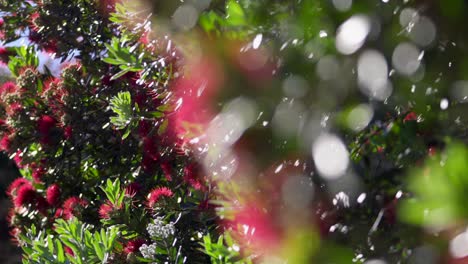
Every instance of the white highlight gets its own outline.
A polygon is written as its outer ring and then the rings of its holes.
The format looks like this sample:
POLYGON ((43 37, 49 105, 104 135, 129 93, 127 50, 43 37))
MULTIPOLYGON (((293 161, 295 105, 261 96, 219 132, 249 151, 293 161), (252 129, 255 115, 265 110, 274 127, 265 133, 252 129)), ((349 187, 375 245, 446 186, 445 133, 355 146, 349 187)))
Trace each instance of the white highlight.
POLYGON ((468 230, 464 230, 466 231, 460 234, 459 234, 454 238, 450 241, 449 248, 450 253, 453 257, 458 258, 462 258, 468 256, 468 230))
POLYGON ((359 131, 365 128, 369 123, 372 119, 374 112, 372 108, 372 107, 367 104, 361 104, 353 108, 353 109, 349 114, 347 119, 348 127, 355 131, 359 131))
POLYGON ((363 45, 366 38, 370 31, 371 27, 370 21, 367 16, 361 15, 355 15, 350 18, 346 21, 339 27, 337 31, 336 42, 336 46, 337 50, 343 54, 347 55, 351 54, 355 52, 363 45))
POLYGON ((257 34, 254 39, 252 45, 253 49, 258 49, 262 42, 263 36, 262 34, 257 34))
POLYGON ((386 99, 390 96, 392 92, 392 88, 391 84, 388 79, 388 66, 384 56, 379 52, 375 50, 367 50, 361 54, 358 60, 357 66, 358 70, 358 76, 359 86, 361 89, 361 91, 370 97, 382 101, 386 99))
POLYGON ((321 176, 327 179, 331 180, 340 178, 345 172, 348 167, 349 163, 349 154, 344 144, 339 137, 332 134, 325 133, 320 135, 313 144, 312 149, 313 158, 317 169, 321 176))
POLYGON ((419 69, 420 65, 420 50, 414 45, 410 43, 400 43, 394 50, 392 57, 392 61, 393 65, 398 72, 404 75, 408 76, 413 74, 419 69))

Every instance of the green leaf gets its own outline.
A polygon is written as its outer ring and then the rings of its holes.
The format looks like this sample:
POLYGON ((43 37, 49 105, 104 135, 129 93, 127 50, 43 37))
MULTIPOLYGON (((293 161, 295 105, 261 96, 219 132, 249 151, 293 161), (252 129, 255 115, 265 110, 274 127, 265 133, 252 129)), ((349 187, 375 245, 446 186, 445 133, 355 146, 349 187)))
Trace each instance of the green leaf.
POLYGON ((168 127, 169 123, 169 120, 167 119, 165 119, 159 127, 157 132, 159 136, 160 135, 163 135, 166 131, 168 127))
POLYGON ((154 111, 149 113, 152 117, 157 118, 161 118, 165 116, 165 114, 161 112, 157 111, 154 111))
POLYGON ((121 77, 130 71, 130 68, 125 68, 127 69, 122 70, 116 74, 111 77, 110 80, 112 80, 110 81, 115 80, 121 77))
POLYGON ((246 25, 245 14, 242 8, 238 2, 234 0, 230 0, 227 5, 226 10, 227 14, 226 19, 228 23, 232 26, 239 26, 246 25))
POLYGON ((131 96, 129 92, 120 92, 110 100, 110 106, 112 111, 118 115, 110 118, 111 123, 121 129, 125 128, 130 123, 133 116, 133 112, 131 104, 131 96))

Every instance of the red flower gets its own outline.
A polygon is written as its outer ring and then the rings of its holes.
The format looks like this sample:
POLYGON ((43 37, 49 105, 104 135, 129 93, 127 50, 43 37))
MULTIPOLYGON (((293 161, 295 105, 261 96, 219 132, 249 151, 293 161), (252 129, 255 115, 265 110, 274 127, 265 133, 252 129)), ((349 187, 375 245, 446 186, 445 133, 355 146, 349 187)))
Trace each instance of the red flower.
POLYGON ((125 194, 130 197, 132 197, 136 195, 137 193, 141 191, 142 187, 139 183, 135 182, 133 182, 127 186, 125 190, 125 194))
POLYGON ((7 190, 6 194, 12 198, 12 199, 17 196, 18 190, 18 189, 24 185, 28 185, 31 186, 31 182, 24 178, 16 178, 10 185, 7 190))
POLYGON ((61 192, 60 187, 57 185, 59 184, 54 184, 50 186, 49 186, 46 191, 46 199, 49 205, 56 207, 58 204, 60 198, 61 192))
POLYGON ((119 209, 122 207, 117 207, 110 202, 111 201, 107 201, 99 207, 99 217, 102 219, 110 219, 112 214, 113 213, 115 209, 119 209))
POLYGON ((166 163, 162 163, 161 166, 161 168, 163 172, 166 179, 166 180, 170 181, 172 180, 171 173, 171 168, 170 164, 166 163))
POLYGON ((37 123, 37 129, 39 133, 43 135, 47 135, 49 134, 51 129, 55 127, 57 123, 55 119, 52 117, 48 115, 44 115, 40 117, 37 123))
POLYGON ((13 244, 19 246, 20 244, 19 245, 19 240, 18 238, 21 232, 22 231, 18 228, 16 227, 12 229, 9 231, 10 237, 11 235, 11 240, 13 244))
POLYGON ((2 139, 0 141, 0 150, 3 151, 9 152, 11 145, 11 140, 9 136, 10 135, 4 135, 2 139))
POLYGON ((59 84, 60 84, 60 79, 56 78, 48 78, 44 83, 44 88, 42 92, 42 96, 47 98, 48 96, 48 94, 54 94, 57 92, 59 84))
POLYGON ((67 140, 71 139, 72 135, 72 127, 70 126, 66 126, 64 129, 64 138, 67 140))
POLYGON ((139 42, 145 45, 148 45, 150 41, 149 35, 149 31, 144 31, 140 37, 139 40, 139 42))
POLYGON ((37 122, 37 131, 39 132, 40 140, 41 143, 46 145, 50 143, 50 135, 53 128, 57 126, 57 121, 52 117, 48 115, 42 115, 37 122))
POLYGON ((7 222, 8 222, 10 226, 16 225, 15 221, 17 216, 16 217, 16 212, 15 208, 10 208, 10 209, 7 216, 7 222))
POLYGON ((4 19, 2 18, 0 18, 0 27, 2 27, 4 23, 4 19))
POLYGON ((140 122, 139 120, 138 133, 141 137, 146 137, 149 133, 151 129, 151 123, 147 120, 141 120, 140 122))
POLYGON ((40 25, 38 23, 38 19, 40 18, 40 14, 38 12, 34 12, 34 13, 30 15, 29 20, 29 27, 32 32, 37 33, 39 31, 40 27, 40 25))
POLYGON ((40 166, 33 168, 32 174, 32 178, 33 178, 35 182, 41 182, 42 178, 42 177, 46 172, 45 168, 41 166, 40 166))
POLYGON ((72 212, 63 210, 64 209, 61 208, 57 209, 55 214, 54 217, 57 218, 62 218, 66 220, 69 220, 73 216, 72 212))
POLYGON ((23 185, 17 190, 17 195, 14 200, 14 204, 16 207, 20 207, 29 204, 34 204, 38 196, 38 194, 31 185, 23 185))
POLYGON ((416 113, 412 112, 410 112, 404 117, 403 121, 404 123, 410 121, 416 121, 418 117, 416 113))
POLYGON ((184 168, 184 181, 188 183, 190 185, 197 190, 199 190, 203 189, 203 186, 197 174, 198 174, 199 169, 197 165, 193 164, 190 164, 184 168))
POLYGON ((80 215, 82 210, 88 206, 88 202, 85 200, 81 198, 74 196, 73 196, 69 198, 63 203, 63 209, 59 209, 56 213, 56 217, 61 217, 67 220, 74 216, 78 216, 80 215))
POLYGON ((24 168, 24 165, 22 163, 22 152, 21 150, 17 150, 17 151, 13 159, 18 168, 24 168))
POLYGON ((88 204, 89 203, 85 200, 81 198, 74 196, 73 196, 69 198, 63 203, 63 209, 66 210, 72 211, 78 207, 86 207, 88 204))
POLYGON ((150 173, 154 172, 155 166, 155 160, 154 160, 150 157, 146 155, 144 155, 142 161, 141 165, 144 172, 149 173, 150 173))
POLYGON ((43 214, 45 214, 47 209, 48 209, 49 205, 46 199, 42 196, 38 195, 36 198, 36 203, 35 203, 37 210, 43 214))
POLYGON ((57 51, 57 41, 55 40, 51 40, 45 43, 44 43, 42 47, 45 52, 50 54, 58 52, 57 51))
POLYGON ((7 115, 11 116, 9 117, 16 116, 23 108, 23 107, 20 103, 16 102, 10 104, 8 108, 6 110, 7 115))
POLYGON ((261 249, 269 248, 273 248, 279 243, 281 239, 279 229, 272 223, 271 219, 271 215, 260 208, 254 206, 250 206, 242 209, 237 213, 234 220, 235 226, 242 226, 246 230, 238 230, 239 234, 244 234, 243 238, 254 243, 254 245, 259 247, 261 249), (248 230, 248 232, 244 231, 248 230))
POLYGON ((2 47, 0 47, 0 62, 2 63, 6 63, 4 64, 8 63, 9 59, 9 56, 12 55, 6 48, 2 47))
POLYGON ((0 95, 3 96, 7 94, 9 94, 14 93, 18 91, 16 84, 10 81, 8 82, 6 82, 1 86, 0 91, 0 95))
POLYGON ((159 157, 159 153, 156 140, 154 137, 145 137, 143 140, 143 153, 149 158, 153 160, 157 160, 159 157))
POLYGON ((124 253, 128 255, 128 254, 135 253, 139 252, 139 249, 146 241, 142 239, 135 239, 130 241, 129 241, 126 243, 123 252, 124 250, 124 253))
POLYGON ((71 256, 74 256, 74 252, 73 251, 70 247, 66 246, 64 246, 64 249, 65 253, 71 256))
POLYGON ((156 204, 160 201, 160 199, 164 197, 168 197, 169 198, 173 196, 173 193, 169 188, 165 187, 159 187, 154 189, 149 193, 149 194, 147 198, 147 203, 148 207, 152 208, 156 204))

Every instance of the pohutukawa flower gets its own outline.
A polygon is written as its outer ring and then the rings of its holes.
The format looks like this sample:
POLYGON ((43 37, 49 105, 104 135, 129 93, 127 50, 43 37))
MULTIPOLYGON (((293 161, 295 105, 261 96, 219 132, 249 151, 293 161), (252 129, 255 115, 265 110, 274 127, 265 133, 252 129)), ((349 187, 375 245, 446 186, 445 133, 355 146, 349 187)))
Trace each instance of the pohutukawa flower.
POLYGON ((199 169, 198 165, 194 164, 190 164, 184 168, 184 181, 188 183, 190 185, 197 190, 201 190, 204 187, 200 179, 199 178, 199 169))
POLYGON ((21 233, 21 230, 17 227, 14 228, 9 231, 9 234, 11 238, 12 243, 15 245, 19 245, 19 240, 18 238, 21 233))
POLYGON ((38 12, 34 12, 34 13, 30 15, 29 20, 29 26, 30 30, 36 33, 38 32, 41 26, 39 22, 40 18, 40 14, 38 12))
POLYGON ((65 200, 63 204, 63 209, 66 210, 72 210, 76 208, 77 207, 87 207, 89 202, 81 198, 74 196, 72 196, 65 200))
POLYGON ((49 205, 56 207, 58 205, 60 198, 61 192, 60 188, 58 184, 53 184, 47 188, 46 195, 46 199, 49 205))
POLYGON ((135 240, 131 240, 126 243, 124 249, 123 248, 124 253, 128 255, 128 254, 135 253, 139 252, 139 249, 146 241, 142 239, 133 239, 135 240))
POLYGON ((404 123, 410 121, 416 121, 418 117, 416 113, 414 112, 410 112, 404 117, 403 121, 404 123))
POLYGON ((70 247, 66 246, 64 246, 64 249, 65 253, 71 256, 74 256, 75 255, 73 251, 70 247))
POLYGON ((42 45, 42 47, 45 52, 50 54, 58 52, 57 51, 57 41, 55 40, 50 40, 42 45))
POLYGON ((99 217, 102 219, 110 219, 114 211, 115 211, 121 208, 117 207, 107 200, 105 203, 100 206, 99 211, 99 217))
POLYGON ((55 213, 54 218, 62 218, 66 220, 70 219, 74 216, 73 215, 70 211, 66 211, 62 208, 58 208, 55 213))
POLYGON ((60 79, 56 78, 48 78, 44 83, 44 87, 42 92, 41 95, 44 99, 49 100, 55 97, 59 97, 58 95, 59 89, 59 85, 61 81, 60 79))
POLYGON ((40 166, 37 166, 33 168, 32 174, 32 178, 33 178, 35 182, 42 182, 42 176, 46 173, 46 169, 44 167, 40 166))
POLYGON ((7 190, 7 192, 6 192, 8 196, 13 199, 17 196, 18 192, 18 189, 24 185, 28 185, 31 186, 31 182, 28 180, 24 178, 16 178, 10 185, 7 190))
POLYGON ((40 134, 46 135, 50 133, 50 130, 56 126, 57 122, 52 116, 48 115, 44 115, 40 117, 37 123, 37 129, 40 134))
POLYGON ((138 182, 133 182, 126 187, 125 191, 125 195, 131 197, 135 196, 136 194, 140 192, 142 188, 141 184, 137 183, 138 182))
POLYGON ((15 209, 16 208, 10 208, 10 209, 7 216, 7 222, 11 225, 9 226, 13 226, 17 224, 19 223, 16 223, 17 219, 17 213, 15 209))
POLYGON ((146 120, 140 120, 138 126, 138 132, 139 136, 144 137, 146 137, 149 133, 151 130, 151 125, 150 121, 146 120))
POLYGON ((169 198, 173 197, 174 194, 173 193, 169 188, 165 187, 157 187, 150 192, 147 198, 147 206, 151 208, 152 208, 163 198, 169 198))
POLYGON ((51 135, 52 129, 56 127, 57 126, 57 122, 52 116, 46 115, 42 115, 37 122, 37 130, 39 134, 40 138, 40 142, 45 145, 50 144, 51 135))
POLYGON ((161 168, 166 179, 166 180, 170 181, 172 180, 171 173, 172 175, 171 168, 171 167, 169 163, 162 163, 161 166, 161 168))
POLYGON ((81 198, 74 196, 71 197, 64 201, 61 212, 61 217, 62 217, 67 220, 71 218, 73 216, 80 216, 82 211, 83 210, 87 207, 89 203, 85 200, 81 198))
POLYGON ((11 82, 6 82, 1 86, 0 91, 0 95, 3 99, 6 94, 16 93, 18 90, 18 88, 15 83, 11 82))
POLYGON ((39 195, 36 197, 36 201, 35 206, 37 210, 41 213, 45 215, 46 213, 46 211, 49 207, 49 205, 47 201, 43 196, 39 195))
POLYGON ((10 150, 11 144, 11 140, 10 135, 6 134, 8 135, 4 135, 0 141, 0 150, 3 151, 9 152, 10 150))
POLYGON ((5 64, 8 63, 9 59, 9 56, 13 55, 12 53, 8 51, 5 47, 0 47, 0 62, 5 64))
POLYGON ((17 151, 13 159, 17 167, 21 169, 25 167, 24 166, 22 163, 22 152, 21 150, 17 150, 17 151))
POLYGON ((72 136, 73 132, 73 130, 71 126, 67 126, 65 127, 64 128, 64 137, 66 140, 70 140, 72 136))
POLYGON ((38 196, 38 194, 34 188, 30 185, 22 185, 22 186, 18 188, 17 195, 14 200, 14 205, 17 207, 25 206, 26 205, 35 203, 38 196))

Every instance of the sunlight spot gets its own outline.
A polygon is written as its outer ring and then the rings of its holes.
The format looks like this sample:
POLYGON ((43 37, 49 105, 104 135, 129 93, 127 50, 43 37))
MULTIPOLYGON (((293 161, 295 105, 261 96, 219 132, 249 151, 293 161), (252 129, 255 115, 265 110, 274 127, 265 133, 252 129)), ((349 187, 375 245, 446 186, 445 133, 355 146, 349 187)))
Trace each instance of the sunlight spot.
POLYGON ((454 238, 450 241, 449 248, 450 253, 453 257, 458 258, 462 258, 468 256, 468 230, 464 230, 466 231, 460 234, 459 234, 454 238))
POLYGON ((440 107, 442 110, 446 110, 448 108, 449 104, 449 103, 448 99, 444 98, 440 101, 440 107))
POLYGON ((361 104, 353 108, 353 109, 349 114, 347 119, 348 127, 355 131, 359 131, 365 128, 369 123, 372 119, 374 113, 372 107, 367 104, 361 104))
POLYGON ((339 11, 344 12, 349 10, 352 6, 353 1, 351 0, 332 0, 332 2, 335 8, 339 11))
POLYGON ((383 101, 388 98, 391 94, 393 89, 391 83, 388 79, 388 66, 384 56, 379 52, 375 50, 367 50, 360 55, 357 65, 359 86, 362 92, 368 96, 375 99, 383 101))
POLYGON ((336 179, 342 176, 348 167, 349 163, 348 152, 344 144, 341 139, 334 135, 326 133, 319 136, 314 142, 312 148, 312 152, 314 161, 317 169, 321 176, 329 180, 336 179))
POLYGON ((262 34, 257 34, 254 39, 253 42, 254 43, 252 45, 253 49, 258 49, 261 44, 263 36, 262 34))
POLYGON ((413 74, 417 71, 420 66, 420 62, 419 57, 421 53, 417 47, 410 43, 400 43, 394 50, 392 56, 392 61, 393 65, 398 72, 404 75, 408 76, 413 74))
POLYGON ((370 31, 371 27, 370 21, 367 16, 361 15, 357 15, 351 17, 340 26, 337 31, 336 42, 336 46, 337 50, 343 54, 347 55, 351 54, 355 52, 363 45, 366 38, 370 31))

